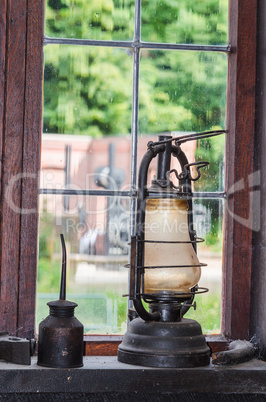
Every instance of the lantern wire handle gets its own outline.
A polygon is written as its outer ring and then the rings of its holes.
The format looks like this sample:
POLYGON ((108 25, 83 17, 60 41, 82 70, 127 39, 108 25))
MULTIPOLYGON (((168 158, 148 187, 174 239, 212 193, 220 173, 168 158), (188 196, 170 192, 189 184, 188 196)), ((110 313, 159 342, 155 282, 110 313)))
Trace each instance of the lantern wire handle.
POLYGON ((149 141, 147 145, 148 149, 152 149, 153 146, 170 142, 175 142, 176 145, 179 145, 188 141, 198 140, 199 139, 203 139, 224 134, 225 134, 229 131, 226 130, 211 130, 213 131, 208 131, 196 133, 193 133, 177 137, 173 137, 168 139, 155 142, 151 141, 149 141))
POLYGON ((62 265, 61 278, 60 295, 59 299, 62 300, 66 300, 66 248, 65 244, 64 235, 60 233, 60 237, 62 246, 62 265))

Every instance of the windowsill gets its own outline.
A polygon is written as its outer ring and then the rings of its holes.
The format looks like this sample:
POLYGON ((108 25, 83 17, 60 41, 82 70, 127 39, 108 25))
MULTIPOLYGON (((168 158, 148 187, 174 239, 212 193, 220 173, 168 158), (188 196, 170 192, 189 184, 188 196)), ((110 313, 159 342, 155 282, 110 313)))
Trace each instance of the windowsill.
POLYGON ((88 394, 119 393, 150 394, 195 392, 257 394, 266 393, 266 362, 255 359, 249 362, 233 366, 219 367, 211 365, 207 367, 188 369, 169 369, 151 368, 127 365, 118 362, 116 357, 84 357, 84 367, 77 369, 51 369, 38 366, 36 357, 32 358, 32 366, 25 366, 8 363, 0 362, 0 393, 83 393, 88 394))

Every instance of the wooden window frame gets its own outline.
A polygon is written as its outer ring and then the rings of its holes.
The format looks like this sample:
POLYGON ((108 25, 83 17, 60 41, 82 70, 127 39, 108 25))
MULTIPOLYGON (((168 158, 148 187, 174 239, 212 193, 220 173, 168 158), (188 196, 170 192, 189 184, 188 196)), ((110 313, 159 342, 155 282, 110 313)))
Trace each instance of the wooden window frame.
MULTIPOLYGON (((0 187, 0 279, 1 313, 0 330, 25 337, 34 337, 38 240, 38 197, 42 120, 42 70, 43 52, 42 47, 44 8, 44 0, 0 0, 0 187), (29 213, 21 214, 10 208, 10 199, 19 209, 27 209, 29 213)), ((227 123, 228 132, 226 153, 227 157, 226 182, 227 190, 240 180, 244 179, 245 189, 233 194, 228 198, 225 219, 226 234, 225 239, 222 328, 223 337, 207 337, 214 351, 221 350, 226 344, 228 339, 249 339, 251 295, 252 253, 252 230, 238 223, 228 211, 245 218, 249 218, 250 195, 247 183, 253 169, 255 122, 256 35, 257 13, 257 0, 229 0, 229 40, 231 47, 229 57, 227 123)), ((122 337, 85 336, 87 354, 115 354, 122 337)))

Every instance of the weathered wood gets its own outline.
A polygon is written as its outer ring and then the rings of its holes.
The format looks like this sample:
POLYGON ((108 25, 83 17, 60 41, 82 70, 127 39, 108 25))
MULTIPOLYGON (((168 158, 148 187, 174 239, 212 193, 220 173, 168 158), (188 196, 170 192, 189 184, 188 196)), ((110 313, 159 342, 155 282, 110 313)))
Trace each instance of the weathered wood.
POLYGON ((266 299, 265 295, 266 273, 265 265, 266 257, 266 184, 265 176, 266 166, 266 109, 266 41, 266 4, 265 0, 258 0, 258 21, 257 66, 256 89, 256 125, 255 138, 256 142, 255 155, 255 170, 260 172, 261 186, 257 189, 261 202, 261 208, 258 209, 261 226, 260 230, 256 231, 253 238, 254 246, 254 255, 252 275, 251 306, 251 336, 255 336, 260 350, 261 357, 266 361, 266 299))
POLYGON ((38 198, 39 178, 41 139, 42 129, 42 63, 43 59, 42 55, 43 19, 43 0, 28 0, 27 7, 27 36, 25 98, 25 103, 23 149, 23 173, 25 176, 22 181, 21 222, 20 255, 19 287, 18 304, 18 330, 19 336, 34 337, 35 312, 36 286, 38 247, 38 198))
POLYGON ((117 352, 119 344, 122 342, 123 336, 114 335, 112 336, 106 336, 102 335, 98 336, 92 335, 93 336, 87 335, 85 336, 84 337, 84 352, 85 356, 117 356, 117 352))
MULTIPOLYGON (((6 44, 6 0, 0 0, 0 11, 1 9, 0 16, 0 195, 1 193, 1 182, 2 160, 2 151, 3 131, 4 127, 3 122, 5 103, 5 66, 6 60, 5 56, 6 44)), ((1 256, 1 250, 0 253, 1 256)))
POLYGON ((20 176, 22 169, 23 132, 24 110, 25 78, 26 12, 26 0, 14 0, 8 2, 6 50, 5 89, 5 113, 3 121, 2 154, 2 177, 1 200, 0 207, 1 213, 0 220, 1 278, 1 307, 0 311, 1 317, 0 328, 15 334, 17 327, 17 303, 19 266, 20 262, 19 260, 20 252, 19 248, 20 230, 20 215, 17 208, 20 208, 21 198, 21 181, 20 176))
POLYGON ((223 351, 227 350, 230 342, 228 342, 230 341, 222 336, 211 335, 207 335, 206 337, 206 341, 211 350, 212 355, 213 354, 223 351))
POLYGON ((8 2, 8 12, 4 12, 6 3, 1 1, 0 34, 0 103, 1 133, 0 148, 3 162, 1 172, 2 176, 0 229, 1 297, 1 312, 0 329, 23 336, 33 336, 34 332, 35 299, 36 279, 38 207, 38 176, 40 161, 41 127, 42 77, 42 46, 43 0, 21 0, 17 1, 12 0, 8 2), (8 19, 5 25, 5 15, 8 19), (5 27, 7 35, 5 40, 5 27))
POLYGON ((251 272, 252 260, 252 194, 251 190, 253 179, 254 134, 255 126, 255 87, 256 65, 256 24, 257 4, 256 0, 235 0, 230 2, 230 42, 233 49, 229 57, 228 98, 227 123, 229 132, 227 138, 227 152, 226 187, 228 195, 225 217, 225 253, 225 265, 223 307, 223 320, 222 327, 224 335, 234 339, 249 339, 250 301, 251 272))

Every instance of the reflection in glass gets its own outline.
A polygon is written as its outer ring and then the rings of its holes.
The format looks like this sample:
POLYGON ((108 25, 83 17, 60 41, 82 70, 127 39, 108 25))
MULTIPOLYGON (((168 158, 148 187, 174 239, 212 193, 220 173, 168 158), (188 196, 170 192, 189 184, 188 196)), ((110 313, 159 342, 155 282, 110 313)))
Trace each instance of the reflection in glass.
POLYGON ((228 0, 203 0, 199 1, 191 0, 182 0, 169 2, 169 0, 142 0, 142 37, 143 41, 158 42, 196 44, 207 44, 211 45, 222 44, 226 44, 228 31, 228 0))
POLYGON ((87 135, 94 137, 105 135, 118 135, 130 133, 131 125, 132 71, 132 58, 124 49, 77 46, 57 45, 47 45, 44 49, 45 56, 44 79, 44 96, 43 129, 44 133, 76 134, 87 135))
POLYGON ((202 326, 203 332, 208 334, 213 333, 220 334, 221 326, 221 300, 222 278, 222 258, 223 236, 223 212, 224 204, 223 200, 215 199, 211 200, 207 199, 195 199, 193 203, 193 208, 194 226, 197 236, 205 239, 205 242, 197 244, 197 253, 200 261, 209 265, 202 268, 202 274, 199 286, 208 287, 210 292, 196 296, 195 300, 197 304, 197 311, 190 309, 186 316, 187 318, 198 319, 202 326))
POLYGON ((223 54, 196 52, 185 52, 150 50, 141 51, 140 72, 140 133, 157 133, 167 131, 201 131, 220 128, 224 128, 225 122, 226 91, 227 81, 227 57, 223 54))
POLYGON ((65 209, 65 196, 50 196, 40 196, 40 219, 37 308, 37 323, 47 316, 47 302, 58 297, 61 259, 60 241, 59 234, 63 233, 65 237, 68 255, 67 299, 78 303, 75 316, 84 324, 85 333, 123 333, 125 327, 127 307, 127 299, 121 295, 127 293, 128 285, 128 271, 123 266, 128 262, 129 222, 129 200, 120 198, 90 197, 73 196, 69 197, 68 210, 65 209))
POLYGON ((86 39, 111 40, 128 40, 133 38, 134 26, 134 18, 135 0, 92 0, 88 1, 84 0, 46 0, 46 14, 45 35, 52 37, 86 39))

